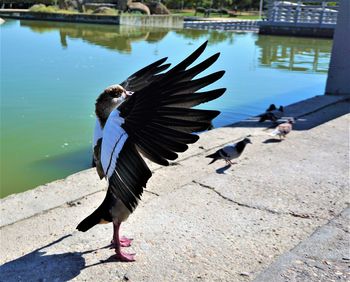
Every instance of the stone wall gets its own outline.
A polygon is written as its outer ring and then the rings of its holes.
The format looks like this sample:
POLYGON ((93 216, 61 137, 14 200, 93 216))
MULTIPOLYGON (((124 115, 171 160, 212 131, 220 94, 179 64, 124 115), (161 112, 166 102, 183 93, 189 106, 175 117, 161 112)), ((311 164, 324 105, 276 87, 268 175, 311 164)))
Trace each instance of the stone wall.
POLYGON ((184 23, 183 17, 179 16, 158 15, 146 16, 134 16, 122 15, 120 18, 120 24, 123 25, 145 26, 161 27, 172 28, 183 28, 183 21, 184 23))
POLYGON ((117 16, 82 14, 66 14, 50 13, 28 12, 11 12, 1 11, 0 16, 6 18, 15 18, 22 19, 39 20, 52 21, 73 22, 77 22, 88 23, 125 25, 140 26, 158 27, 173 28, 183 28, 183 24, 184 22, 183 17, 179 16, 160 15, 144 16, 125 15, 121 16, 117 16))
POLYGON ((119 24, 119 16, 92 15, 80 14, 66 14, 50 13, 28 12, 23 12, 7 13, 3 11, 1 13, 1 17, 8 18, 28 19, 31 20, 56 21, 65 22, 95 23, 102 24, 119 24))
POLYGON ((274 35, 296 36, 307 37, 313 37, 332 38, 334 33, 334 27, 330 27, 326 28, 325 27, 321 28, 317 26, 294 26, 266 24, 265 25, 262 21, 259 25, 259 34, 274 35))

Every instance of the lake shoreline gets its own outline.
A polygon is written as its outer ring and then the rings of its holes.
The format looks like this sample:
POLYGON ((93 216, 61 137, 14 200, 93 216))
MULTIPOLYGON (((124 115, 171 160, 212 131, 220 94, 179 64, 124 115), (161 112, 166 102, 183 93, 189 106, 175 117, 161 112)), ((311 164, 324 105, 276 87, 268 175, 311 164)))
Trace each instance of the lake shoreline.
POLYGON ((297 118, 295 129, 284 141, 275 143, 264 143, 269 136, 266 130, 270 123, 259 124, 253 117, 226 127, 219 128, 203 133, 200 139, 176 160, 173 166, 163 167, 151 163, 150 167, 154 174, 136 211, 122 227, 122 232, 135 239, 131 248, 138 254, 136 262, 127 264, 113 263, 101 263, 114 253, 109 248, 101 248, 110 242, 111 224, 97 226, 85 233, 74 231, 76 224, 97 206, 105 195, 106 183, 99 180, 94 169, 89 169, 29 191, 9 196, 1 201, 1 235, 3 239, 1 246, 2 280, 11 281, 20 276, 23 280, 33 279, 62 280, 67 281, 76 277, 81 280, 92 281, 99 275, 101 281, 111 281, 125 277, 136 281, 170 279, 174 281, 194 280, 198 275, 208 280, 241 281, 242 276, 259 281, 273 280, 284 275, 291 276, 296 266, 304 275, 305 281, 314 278, 314 272, 308 272, 311 257, 304 255, 314 249, 312 264, 323 265, 325 258, 333 262, 313 270, 329 279, 339 277, 343 269, 342 259, 347 259, 346 224, 349 213, 347 206, 348 180, 344 172, 348 170, 348 147, 349 97, 321 95, 285 107, 285 115, 297 118), (236 165, 225 169, 218 163, 209 166, 204 156, 226 144, 246 136, 251 135, 252 144, 246 150, 236 165), (18 240, 18 230, 22 230, 19 236, 27 240, 18 240))
POLYGON ((215 109, 222 112, 213 122, 214 127, 221 127, 260 113, 272 102, 281 105, 287 105, 313 96, 318 93, 322 93, 325 83, 332 42, 328 40, 305 39, 263 36, 250 33, 241 33, 191 30, 187 29, 180 30, 142 27, 67 23, 42 21, 9 20, 2 25, 4 80, 2 111, 3 117, 2 168, 1 176, 2 196, 65 177, 90 166, 91 160, 89 155, 94 118, 94 105, 97 94, 107 85, 121 81, 136 70, 162 57, 169 57, 168 62, 173 64, 183 59, 189 53, 206 40, 210 41, 206 52, 208 56, 220 51, 221 55, 212 70, 227 70, 226 74, 217 84, 217 88, 227 88, 226 94, 220 99, 200 106, 204 109, 215 109), (27 136, 27 142, 23 143, 16 136, 27 136), (23 83, 18 83, 18 77, 23 77, 23 83), (20 179, 16 174, 18 170, 22 172, 20 179), (170 51, 175 45, 178 52, 170 51), (38 136, 49 136, 49 138, 38 138, 38 136), (298 46, 297 53, 294 46, 298 46))
MULTIPOLYGON (((288 117, 292 117, 297 120, 301 119, 305 116, 339 103, 345 102, 350 103, 350 97, 339 95, 340 96, 320 95, 286 106, 284 116, 288 117)), ((8 201, 12 202, 18 195, 21 202, 25 198, 32 198, 33 206, 35 206, 34 202, 41 199, 41 197, 33 196, 36 194, 36 190, 40 193, 47 191, 59 189, 60 184, 66 182, 70 183, 75 177, 80 178, 80 175, 84 175, 84 172, 95 175, 95 168, 91 168, 73 174, 65 178, 53 181, 23 192, 9 195, 1 199, 0 202, 4 205, 8 201)), ((252 118, 245 119, 232 124, 201 133, 201 137, 199 140, 207 139, 206 135, 212 135, 214 132, 224 130, 228 128, 233 128, 242 133, 242 128, 250 128, 254 131, 261 131, 261 127, 272 124, 268 123, 257 123, 257 117, 250 117, 252 118)), ((190 152, 187 151, 181 154, 175 163, 203 152, 202 149, 194 149, 190 152)), ((5 216, 5 217, 10 218, 14 216, 18 219, 13 221, 2 223, 3 218, 0 219, 0 227, 23 219, 23 214, 11 215, 5 216)), ((96 191, 88 189, 85 194, 79 196, 79 198, 74 198, 74 196, 69 196, 65 202, 75 201, 82 197, 96 192, 96 191)), ((32 215, 29 211, 24 213, 29 217, 42 212, 41 207, 38 208, 41 210, 34 212, 32 215)), ((148 163, 150 167, 159 169, 163 167, 150 162, 148 163)), ((214 147, 205 150, 208 151, 214 148, 225 144, 218 140, 214 147)), ((236 137, 235 140, 244 138, 244 134, 236 137)), ((54 208, 54 206, 50 206, 48 209, 54 208)), ((57 194, 59 190, 52 193, 57 194)), ((13 205, 11 202, 8 207, 13 205)), ((100 187, 97 191, 101 191, 100 187)))

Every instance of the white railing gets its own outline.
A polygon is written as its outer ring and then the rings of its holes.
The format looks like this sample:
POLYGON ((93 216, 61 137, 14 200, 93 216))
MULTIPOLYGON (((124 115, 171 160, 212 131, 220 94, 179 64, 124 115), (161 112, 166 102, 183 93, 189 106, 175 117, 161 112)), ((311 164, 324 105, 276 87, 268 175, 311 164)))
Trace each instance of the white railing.
POLYGON ((196 29, 215 30, 246 31, 253 31, 257 32, 259 29, 258 25, 258 21, 250 20, 246 20, 238 21, 240 20, 235 20, 233 21, 185 21, 184 24, 184 28, 189 29, 196 29))
POLYGON ((336 24, 337 20, 339 0, 294 0, 284 1, 274 0, 270 0, 268 10, 268 22, 281 23, 306 24, 333 25, 336 24))

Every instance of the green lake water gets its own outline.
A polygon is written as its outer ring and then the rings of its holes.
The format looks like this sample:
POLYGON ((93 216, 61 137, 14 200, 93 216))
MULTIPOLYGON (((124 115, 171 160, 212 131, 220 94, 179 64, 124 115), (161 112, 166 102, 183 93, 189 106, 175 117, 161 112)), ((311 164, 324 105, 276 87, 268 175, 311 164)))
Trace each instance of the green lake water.
POLYGON ((1 43, 1 128, 0 197, 21 192, 89 167, 91 160, 91 142, 94 123, 94 104, 96 97, 106 86, 123 81, 126 77, 140 68, 162 57, 169 57, 168 61, 173 64, 180 61, 206 40, 210 42, 205 54, 207 56, 221 51, 220 59, 209 71, 226 70, 225 76, 214 85, 227 88, 226 94, 221 98, 201 106, 205 109, 218 109, 223 113, 214 120, 214 127, 223 126, 262 112, 271 103, 286 105, 307 98, 324 93, 332 42, 332 40, 288 37, 260 36, 253 33, 238 33, 215 31, 179 30, 103 25, 97 25, 28 21, 7 20, 0 28, 1 43))

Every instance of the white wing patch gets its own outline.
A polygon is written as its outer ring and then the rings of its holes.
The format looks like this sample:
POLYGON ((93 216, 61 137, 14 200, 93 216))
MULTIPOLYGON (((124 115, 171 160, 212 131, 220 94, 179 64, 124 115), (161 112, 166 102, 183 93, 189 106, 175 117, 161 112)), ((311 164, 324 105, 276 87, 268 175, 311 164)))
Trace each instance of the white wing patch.
POLYGON ((103 137, 103 130, 98 119, 96 118, 95 128, 94 130, 93 147, 94 148, 97 143, 98 140, 103 137))
POLYGON ((269 134, 272 136, 281 135, 281 131, 277 128, 269 134))
POLYGON ((103 130, 103 134, 101 154, 101 160, 102 166, 106 176, 111 177, 115 169, 116 164, 118 156, 124 145, 124 144, 128 137, 127 133, 124 130, 121 126, 124 122, 124 119, 119 116, 119 111, 116 109, 111 112, 108 118, 103 130))

